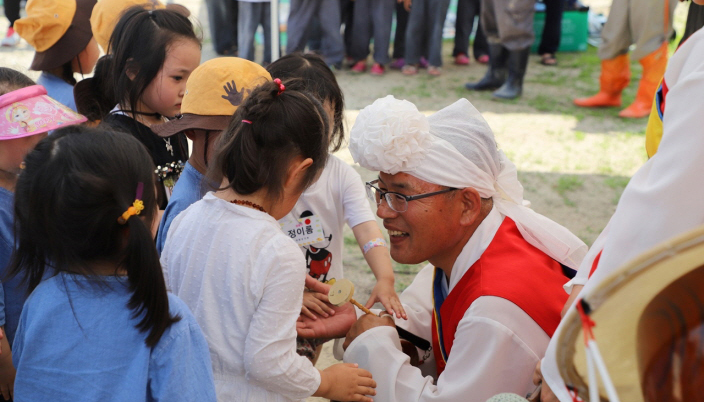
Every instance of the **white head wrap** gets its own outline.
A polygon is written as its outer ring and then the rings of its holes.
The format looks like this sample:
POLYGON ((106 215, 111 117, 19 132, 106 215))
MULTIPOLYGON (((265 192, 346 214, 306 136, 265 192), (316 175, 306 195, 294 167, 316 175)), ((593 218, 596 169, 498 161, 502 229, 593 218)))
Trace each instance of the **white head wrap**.
POLYGON ((524 206, 523 188, 518 180, 516 167, 497 147, 492 131, 477 109, 467 99, 462 99, 426 118, 411 102, 396 99, 390 95, 376 101, 361 111, 351 131, 349 149, 355 161, 365 168, 392 174, 404 172, 427 182, 449 187, 462 188, 473 187, 484 198, 493 198, 494 206, 499 212, 513 220, 526 241, 559 262, 573 269, 578 268, 587 251, 587 246, 566 228, 524 206))

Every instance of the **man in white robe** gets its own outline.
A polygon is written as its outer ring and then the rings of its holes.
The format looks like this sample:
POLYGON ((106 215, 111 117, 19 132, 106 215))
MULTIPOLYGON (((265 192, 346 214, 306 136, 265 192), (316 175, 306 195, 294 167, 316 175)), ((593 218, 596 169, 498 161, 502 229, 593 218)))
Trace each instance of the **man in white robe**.
POLYGON ((559 311, 566 298, 560 286, 566 281, 562 269, 579 267, 587 246, 565 228, 523 206, 523 188, 517 179, 515 166, 498 150, 491 130, 479 113, 465 98, 425 119, 412 104, 389 96, 362 110, 351 132, 350 149, 356 162, 369 169, 380 171, 378 181, 369 183, 368 188, 377 201, 378 213, 390 235, 391 257, 402 263, 430 262, 401 296, 409 320, 396 323, 426 340, 433 339, 435 359, 440 373, 436 380, 410 365, 408 356, 403 354, 392 317, 362 316, 348 333, 344 361, 356 363, 371 372, 378 385, 375 399, 381 401, 483 401, 500 392, 528 393, 533 389, 531 372, 543 354, 559 318, 559 311))

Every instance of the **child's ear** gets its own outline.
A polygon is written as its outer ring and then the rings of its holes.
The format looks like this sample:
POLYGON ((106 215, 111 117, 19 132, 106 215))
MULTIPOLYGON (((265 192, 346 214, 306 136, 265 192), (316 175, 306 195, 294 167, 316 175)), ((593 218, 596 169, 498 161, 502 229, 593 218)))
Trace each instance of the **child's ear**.
POLYGON ((310 158, 304 158, 306 159, 299 160, 295 162, 290 166, 287 177, 284 185, 288 188, 293 188, 290 186, 295 186, 295 188, 299 189, 299 184, 304 174, 309 167, 313 164, 313 160, 310 158))
POLYGON ((139 71, 139 70, 138 66, 134 63, 132 58, 127 59, 125 74, 127 75, 130 80, 134 80, 139 71))

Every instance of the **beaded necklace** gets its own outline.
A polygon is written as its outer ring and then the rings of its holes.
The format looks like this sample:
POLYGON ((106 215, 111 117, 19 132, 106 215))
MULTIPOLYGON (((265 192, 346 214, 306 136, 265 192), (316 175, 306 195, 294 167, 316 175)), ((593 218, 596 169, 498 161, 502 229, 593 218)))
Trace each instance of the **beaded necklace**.
POLYGON ((258 210, 262 212, 267 213, 265 209, 261 206, 255 203, 249 201, 243 200, 230 200, 231 203, 251 208, 258 210))

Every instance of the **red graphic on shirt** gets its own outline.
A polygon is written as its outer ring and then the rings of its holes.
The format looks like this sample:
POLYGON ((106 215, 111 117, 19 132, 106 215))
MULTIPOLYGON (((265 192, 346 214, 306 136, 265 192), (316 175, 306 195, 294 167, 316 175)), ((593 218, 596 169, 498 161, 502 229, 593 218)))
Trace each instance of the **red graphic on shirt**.
MULTIPOLYGON (((333 256, 331 252, 326 249, 331 245, 332 235, 331 233, 328 237, 324 237, 328 242, 324 247, 304 246, 306 250, 306 256, 305 254, 306 264, 310 276, 323 282, 327 280, 328 273, 332 264, 333 256)), ((300 214, 300 218, 310 217, 314 214, 310 211, 307 210, 300 214)), ((307 225, 311 223, 311 219, 306 219, 305 224, 307 225)), ((325 234, 324 229, 322 234, 325 234)))

